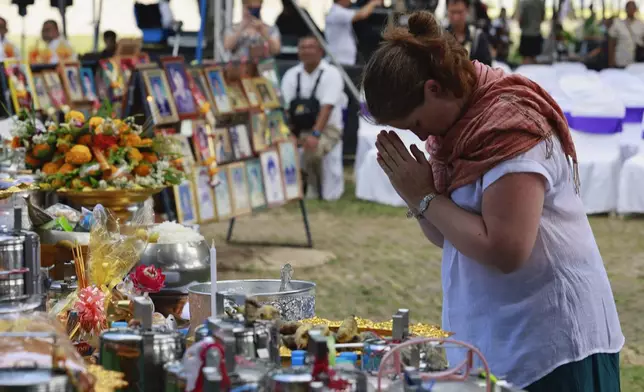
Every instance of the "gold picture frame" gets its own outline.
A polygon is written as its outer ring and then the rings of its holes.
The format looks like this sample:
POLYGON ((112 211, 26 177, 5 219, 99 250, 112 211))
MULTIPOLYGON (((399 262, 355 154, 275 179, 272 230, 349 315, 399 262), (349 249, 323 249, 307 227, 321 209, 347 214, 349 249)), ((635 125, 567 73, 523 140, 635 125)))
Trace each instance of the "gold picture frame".
POLYGON ((212 132, 210 127, 205 120, 192 120, 192 140, 197 162, 202 163, 215 156, 215 150, 214 143, 212 139, 212 132))
POLYGON ((82 103, 86 102, 85 96, 83 92, 80 75, 80 63, 76 61, 69 62, 63 62, 59 64, 58 69, 65 91, 68 101, 72 103, 82 103))
POLYGON ((210 95, 211 101, 214 105, 215 109, 215 114, 222 115, 232 114, 234 111, 234 106, 229 96, 229 89, 225 80, 223 70, 216 66, 212 66, 204 68, 203 72, 208 88, 208 92, 210 95))
POLYGON ((241 84, 246 97, 250 108, 257 108, 261 107, 261 103, 259 99, 257 91, 255 89, 252 79, 248 78, 244 78, 241 80, 241 84))
POLYGON ((175 205, 177 213, 177 221, 182 224, 193 224, 198 222, 198 217, 197 206, 195 200, 195 194, 192 180, 185 180, 179 185, 174 185, 173 190, 175 201, 175 205))
POLYGON ((286 201, 301 199, 303 198, 303 187, 300 163, 299 154, 297 143, 293 140, 289 140, 287 141, 279 142, 277 145, 277 150, 280 158, 280 162, 283 185, 284 185, 284 193, 286 201))
POLYGON ((11 99, 16 112, 22 109, 31 110, 38 110, 41 108, 35 90, 33 78, 30 66, 27 62, 22 62, 15 59, 8 59, 4 61, 5 73, 10 91, 11 99))
POLYGON ((227 167, 228 165, 220 166, 219 170, 215 177, 217 184, 214 189, 215 195, 215 203, 217 214, 217 220, 220 221, 229 219, 234 217, 231 192, 227 167))
POLYGON ((149 107, 151 112, 154 125, 164 125, 176 123, 180 121, 176 107, 171 95, 171 90, 164 71, 160 69, 156 68, 154 69, 146 69, 142 70, 143 79, 146 87, 147 99, 149 107))
POLYGON ((210 184, 211 180, 210 174, 207 167, 201 166, 193 171, 192 178, 197 203, 197 212, 199 223, 204 224, 217 221, 217 211, 214 191, 212 185, 210 184))
POLYGON ((275 91, 271 82, 263 77, 256 77, 252 79, 254 87, 258 94, 260 100, 262 104, 265 109, 276 109, 281 107, 280 100, 275 91))
POLYGON ((250 194, 245 165, 245 162, 237 162, 226 165, 226 169, 228 173, 230 192, 232 203, 232 210, 235 217, 251 213, 252 209, 250 201, 250 194))
POLYGON ((249 110, 250 106, 247 100, 240 83, 232 83, 228 85, 228 95, 234 110, 237 112, 244 112, 249 110))

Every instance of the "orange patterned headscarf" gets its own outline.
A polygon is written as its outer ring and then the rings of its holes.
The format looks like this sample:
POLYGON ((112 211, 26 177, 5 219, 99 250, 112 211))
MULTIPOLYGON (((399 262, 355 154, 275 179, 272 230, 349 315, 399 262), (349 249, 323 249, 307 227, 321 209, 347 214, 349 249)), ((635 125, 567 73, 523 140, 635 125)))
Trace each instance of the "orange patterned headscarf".
POLYGON ((564 115, 561 109, 551 96, 537 84, 520 75, 506 75, 501 69, 493 69, 475 61, 478 80, 462 116, 443 137, 431 136, 426 143, 433 169, 436 189, 441 193, 448 192, 475 181, 501 162, 511 159, 529 150, 544 140, 548 140, 553 134, 558 137, 565 153, 573 161, 575 189, 579 189, 579 178, 577 170, 577 157, 573 141, 564 115))

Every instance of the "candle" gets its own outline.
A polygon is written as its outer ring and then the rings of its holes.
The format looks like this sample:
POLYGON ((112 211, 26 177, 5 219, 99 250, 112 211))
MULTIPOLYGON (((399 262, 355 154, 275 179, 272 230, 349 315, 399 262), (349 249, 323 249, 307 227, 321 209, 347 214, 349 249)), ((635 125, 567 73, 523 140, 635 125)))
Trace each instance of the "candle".
POLYGON ((217 282, 217 258, 215 244, 213 239, 212 244, 210 251, 210 261, 211 283, 211 316, 216 316, 217 314, 216 304, 217 282))

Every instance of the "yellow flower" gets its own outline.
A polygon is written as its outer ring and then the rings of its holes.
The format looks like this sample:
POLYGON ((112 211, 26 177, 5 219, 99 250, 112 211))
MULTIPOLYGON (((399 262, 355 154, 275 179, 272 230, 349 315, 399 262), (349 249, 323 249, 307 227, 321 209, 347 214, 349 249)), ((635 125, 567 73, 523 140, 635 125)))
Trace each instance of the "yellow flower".
POLYGON ((85 122, 85 117, 83 113, 75 110, 70 110, 65 116, 65 121, 69 123, 69 122, 74 121, 81 124, 85 122))
POLYGON ((201 114, 205 114, 209 112, 210 110, 210 104, 208 102, 204 102, 200 107, 200 110, 201 114))
POLYGON ((90 129, 95 129, 104 123, 104 119, 100 117, 92 117, 89 122, 90 129))

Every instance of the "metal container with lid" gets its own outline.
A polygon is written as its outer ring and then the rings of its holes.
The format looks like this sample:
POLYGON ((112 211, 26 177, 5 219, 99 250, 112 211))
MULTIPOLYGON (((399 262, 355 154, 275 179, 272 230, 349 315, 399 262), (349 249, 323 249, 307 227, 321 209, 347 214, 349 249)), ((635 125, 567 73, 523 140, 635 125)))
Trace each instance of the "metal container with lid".
POLYGON ((31 296, 43 295, 44 286, 40 271, 40 241, 38 235, 33 232, 21 230, 20 218, 22 209, 16 208, 16 221, 14 230, 8 230, 0 231, 0 299, 19 299, 31 296))
POLYGON ((187 286, 195 282, 206 282, 210 280, 210 250, 205 240, 199 242, 195 242, 172 244, 163 244, 149 243, 141 255, 139 264, 148 265, 153 265, 163 270, 166 277, 165 284, 165 290, 178 290, 184 293, 187 293, 187 286))
MULTIPOLYGON (((280 311, 282 320, 293 321, 315 317, 315 282, 296 280, 290 281, 291 289, 287 291, 279 291, 282 283, 280 279, 256 279, 254 280, 230 280, 217 282, 217 290, 227 298, 235 301, 240 307, 244 302, 239 302, 238 298, 252 297, 261 305, 272 305, 280 311)), ((210 316, 211 283, 194 284, 188 288, 189 296, 190 318, 200 323, 210 316)))
POLYGON ((121 328, 107 330, 101 334, 100 340, 99 363, 106 369, 124 372, 129 385, 127 390, 156 392, 162 391, 165 383, 163 375, 166 364, 181 360, 185 351, 185 340, 182 334, 177 331, 166 328, 152 328, 152 305, 150 299, 146 297, 135 297, 133 301, 135 318, 141 321, 141 326, 136 328, 121 328))
POLYGON ((212 336, 225 347, 226 363, 227 368, 236 366, 229 356, 229 352, 234 356, 241 356, 247 359, 254 360, 263 360, 273 364, 279 365, 281 361, 279 354, 279 331, 275 322, 263 321, 255 321, 251 326, 242 321, 210 317, 207 322, 210 335, 212 336))

